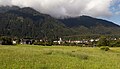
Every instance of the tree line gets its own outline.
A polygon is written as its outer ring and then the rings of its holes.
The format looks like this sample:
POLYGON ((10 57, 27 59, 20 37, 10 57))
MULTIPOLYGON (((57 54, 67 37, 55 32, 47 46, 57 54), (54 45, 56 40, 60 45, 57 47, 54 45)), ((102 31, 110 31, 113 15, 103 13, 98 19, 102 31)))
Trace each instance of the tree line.
MULTIPOLYGON (((73 46, 88 47, 99 47, 103 46, 116 47, 120 47, 120 39, 116 39, 115 37, 115 39, 111 39, 104 36, 100 36, 102 37, 99 37, 99 41, 94 41, 86 43, 76 43, 74 42, 70 43, 72 42, 62 41, 60 44, 57 42, 46 40, 41 40, 41 41, 37 39, 26 38, 28 39, 24 42, 27 44, 33 45, 48 46, 52 46, 56 45, 61 46, 73 46)), ((1 37, 0 40, 1 41, 3 42, 0 44, 5 45, 12 45, 21 44, 22 40, 17 38, 5 37, 1 37), (13 43, 13 41, 16 41, 16 44, 13 43)))

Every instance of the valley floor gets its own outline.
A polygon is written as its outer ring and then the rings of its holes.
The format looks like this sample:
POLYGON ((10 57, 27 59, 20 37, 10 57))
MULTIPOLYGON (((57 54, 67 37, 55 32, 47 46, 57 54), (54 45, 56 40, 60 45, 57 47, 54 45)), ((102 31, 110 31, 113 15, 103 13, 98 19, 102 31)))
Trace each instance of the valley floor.
POLYGON ((108 51, 103 51, 98 48, 86 47, 80 47, 62 46, 45 46, 23 45, 18 45, 16 46, 0 46, 0 69, 120 69, 120 48, 110 48, 110 50, 108 51))

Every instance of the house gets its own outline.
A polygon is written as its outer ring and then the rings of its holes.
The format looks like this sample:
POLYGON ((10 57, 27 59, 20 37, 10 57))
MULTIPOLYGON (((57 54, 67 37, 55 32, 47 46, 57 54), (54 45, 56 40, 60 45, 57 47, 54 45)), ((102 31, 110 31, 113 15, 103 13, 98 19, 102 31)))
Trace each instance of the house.
POLYGON ((92 39, 91 38, 90 42, 94 42, 96 40, 92 39))
POLYGON ((17 44, 17 41, 12 41, 13 45, 17 44))
POLYGON ((20 44, 33 44, 34 40, 31 38, 25 38, 20 40, 20 44))
POLYGON ((59 38, 58 44, 61 44, 62 42, 62 38, 59 38))

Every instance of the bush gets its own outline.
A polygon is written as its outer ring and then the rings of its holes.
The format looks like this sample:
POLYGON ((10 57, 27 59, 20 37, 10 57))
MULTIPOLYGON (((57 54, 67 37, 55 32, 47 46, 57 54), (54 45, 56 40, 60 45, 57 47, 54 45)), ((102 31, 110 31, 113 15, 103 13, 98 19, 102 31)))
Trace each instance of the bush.
POLYGON ((51 42, 45 42, 45 46, 52 46, 54 44, 51 42))
POLYGON ((101 35, 99 42, 98 40, 97 46, 109 46, 110 42, 108 41, 106 37, 102 36, 101 35))
POLYGON ((2 37, 2 45, 13 45, 12 40, 11 38, 7 37, 2 37))
POLYGON ((120 40, 116 41, 112 41, 110 44, 110 47, 120 47, 120 40))
POLYGON ((110 50, 108 46, 101 46, 100 49, 106 51, 110 50))
POLYGON ((41 42, 34 42, 34 45, 43 45, 45 43, 41 42))
POLYGON ((38 45, 47 46, 52 46, 53 45, 52 42, 34 42, 34 45, 38 45))

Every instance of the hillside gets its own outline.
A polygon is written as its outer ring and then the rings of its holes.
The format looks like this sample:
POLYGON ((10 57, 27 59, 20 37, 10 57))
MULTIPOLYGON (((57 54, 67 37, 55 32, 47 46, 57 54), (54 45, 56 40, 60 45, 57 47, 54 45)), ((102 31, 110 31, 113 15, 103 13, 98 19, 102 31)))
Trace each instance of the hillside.
POLYGON ((84 16, 73 18, 63 19, 61 20, 66 26, 71 27, 75 27, 84 26, 88 28, 93 27, 99 26, 112 27, 120 27, 120 26, 117 25, 111 22, 104 20, 95 18, 88 16, 86 16, 82 15, 84 16))
POLYGON ((66 26, 75 30, 76 32, 76 36, 80 36, 77 34, 88 35, 119 35, 120 33, 120 26, 112 22, 106 20, 94 18, 89 16, 82 16, 74 18, 60 19, 61 22, 65 24, 65 26, 66 26))
POLYGON ((11 7, 7 6, 8 7, 0 7, 0 35, 2 36, 21 37, 19 38, 29 37, 36 38, 55 39, 59 37, 69 36, 73 36, 73 37, 77 35, 77 36, 82 35, 99 35, 103 34, 114 35, 119 35, 120 33, 120 26, 117 25, 111 22, 105 20, 93 18, 89 16, 83 16, 75 18, 61 19, 56 19, 48 15, 40 13, 33 9, 28 7, 22 8, 20 8, 16 6, 11 7))

